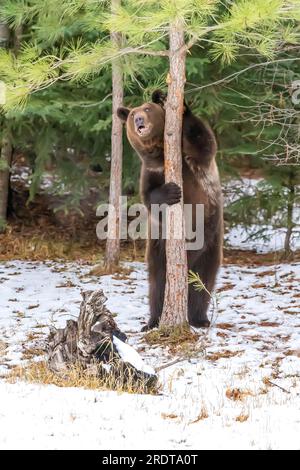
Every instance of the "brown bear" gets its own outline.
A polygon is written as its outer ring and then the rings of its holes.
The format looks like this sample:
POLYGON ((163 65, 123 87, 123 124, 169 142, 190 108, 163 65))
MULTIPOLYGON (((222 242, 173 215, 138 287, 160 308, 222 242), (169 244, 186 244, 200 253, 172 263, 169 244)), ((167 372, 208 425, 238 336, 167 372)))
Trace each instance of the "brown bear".
MULTIPOLYGON (((188 319, 190 324, 195 327, 208 327, 210 323, 207 316, 207 312, 210 301, 210 294, 213 290, 217 274, 222 258, 223 234, 223 219, 222 194, 218 170, 215 159, 217 148, 215 137, 210 127, 193 114, 186 103, 184 107, 182 139, 182 152, 183 200, 185 204, 204 204, 204 243, 201 249, 195 250, 187 250, 188 268, 199 275, 207 290, 197 291, 191 284, 189 288, 188 309, 188 319)), ((140 182, 140 188, 142 199, 151 217, 151 204, 165 204, 172 205, 178 203, 181 198, 181 189, 174 183, 165 183, 164 172, 164 132, 165 112, 164 105, 166 96, 158 89, 152 96, 152 102, 146 103, 132 109, 122 107, 117 110, 118 116, 126 124, 127 136, 130 143, 138 154, 142 162, 140 182)), ((164 299, 166 269, 165 240, 161 237, 154 240, 150 238, 148 242, 147 255, 149 274, 150 319, 145 330, 158 326, 162 311, 164 299)))

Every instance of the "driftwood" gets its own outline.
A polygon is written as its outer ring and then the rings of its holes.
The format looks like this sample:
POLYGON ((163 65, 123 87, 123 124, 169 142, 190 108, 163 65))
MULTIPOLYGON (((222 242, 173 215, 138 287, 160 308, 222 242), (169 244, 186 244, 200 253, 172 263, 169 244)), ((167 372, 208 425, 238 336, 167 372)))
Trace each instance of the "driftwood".
POLYGON ((158 379, 153 369, 143 363, 142 359, 132 347, 126 344, 127 337, 118 327, 111 313, 105 305, 107 299, 102 290, 82 292, 82 300, 78 321, 68 320, 64 329, 51 328, 47 343, 49 368, 56 373, 62 373, 75 364, 80 364, 83 368, 100 375, 107 374, 124 375, 125 379, 129 377, 153 384, 158 379))

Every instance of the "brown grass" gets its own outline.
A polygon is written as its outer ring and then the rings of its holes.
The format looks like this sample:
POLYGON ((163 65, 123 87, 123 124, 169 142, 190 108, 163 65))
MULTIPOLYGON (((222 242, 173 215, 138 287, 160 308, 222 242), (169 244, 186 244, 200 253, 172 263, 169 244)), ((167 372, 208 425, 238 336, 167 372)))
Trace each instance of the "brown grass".
POLYGON ((243 401, 245 397, 249 396, 253 396, 253 393, 249 390, 242 390, 238 388, 235 388, 231 389, 227 389, 226 392, 226 397, 231 400, 236 401, 243 401))
POLYGON ((190 424, 194 424, 204 419, 207 419, 209 417, 208 412, 205 406, 204 405, 201 409, 200 413, 199 414, 196 419, 191 422, 190 424))
POLYGON ((226 283, 221 287, 217 289, 216 288, 216 292, 222 292, 227 291, 233 289, 236 285, 232 283, 228 282, 226 283))
POLYGON ((300 358, 300 348, 297 350, 288 350, 283 352, 284 355, 287 356, 295 356, 300 358))
POLYGON ((4 376, 9 383, 15 383, 20 380, 32 383, 36 383, 46 385, 54 385, 58 387, 73 387, 96 390, 113 390, 118 392, 122 392, 144 394, 146 393, 157 394, 159 390, 158 384, 149 386, 146 382, 140 379, 137 381, 133 374, 127 373, 126 380, 124 375, 107 374, 100 376, 83 368, 79 363, 70 367, 62 373, 58 374, 51 371, 46 361, 42 360, 37 362, 30 362, 25 366, 17 366, 11 369, 8 375, 4 376))
MULTIPOLYGON (((284 253, 280 252, 268 253, 262 254, 254 252, 249 250, 224 249, 224 253, 223 264, 236 264, 240 265, 257 266, 267 265, 272 266, 284 261, 284 253)), ((295 261, 295 262, 300 260, 300 249, 291 254, 289 261, 295 261)), ((270 275, 274 275, 274 271, 269 271, 261 272, 261 276, 270 275)))
POLYGON ((239 355, 240 355, 245 351, 235 351, 226 350, 217 352, 211 353, 209 353, 206 357, 207 359, 212 361, 216 361, 223 358, 230 358, 239 355))
POLYGON ((228 334, 227 334, 223 332, 217 332, 217 336, 223 338, 228 338, 228 334))
POLYGON ((187 355, 188 356, 196 352, 199 352, 196 344, 199 339, 199 335, 192 331, 188 323, 184 323, 186 324, 175 326, 163 326, 146 333, 144 338, 147 343, 151 346, 161 346, 169 348, 170 352, 175 353, 179 352, 187 355))
POLYGON ((249 416, 248 414, 244 414, 242 413, 236 417, 236 421, 239 422, 244 422, 248 420, 249 416))
POLYGON ((281 326, 281 324, 276 322, 263 321, 258 324, 258 325, 264 327, 274 327, 281 326))
POLYGON ((22 358, 24 360, 31 360, 38 356, 42 356, 46 353, 45 352, 44 350, 40 348, 30 347, 25 347, 24 345, 23 349, 22 358))
MULTIPOLYGON (((67 261, 82 260, 92 263, 97 263, 104 258, 105 244, 97 239, 95 231, 90 229, 85 232, 76 231, 76 234, 71 235, 68 231, 58 226, 47 224, 40 226, 31 225, 27 226, 19 222, 8 224, 4 233, 0 233, 0 261, 25 260, 35 261, 52 260, 63 260, 67 261)), ((134 243, 125 241, 121 245, 121 261, 135 260, 144 261, 145 243, 134 243)))
POLYGON ((96 265, 92 268, 88 274, 89 275, 100 276, 105 275, 109 275, 113 274, 113 279, 117 280, 121 280, 128 279, 128 278, 132 271, 132 269, 121 264, 117 266, 112 267, 109 269, 102 263, 96 265))
POLYGON ((218 328, 222 329, 226 329, 226 330, 234 328, 235 325, 228 323, 217 323, 215 326, 218 328))
POLYGON ((164 419, 178 419, 179 417, 179 416, 173 413, 161 413, 161 417, 164 419))
POLYGON ((0 355, 3 355, 8 346, 9 345, 0 339, 0 355))
MULTIPOLYGON (((50 223, 46 220, 42 225, 30 224, 26 225, 21 221, 8 223, 5 233, 0 233, 0 261, 9 261, 17 259, 24 260, 40 261, 45 260, 64 260, 68 261, 83 260, 93 263, 99 262, 104 256, 105 243, 99 241, 96 236, 94 227, 76 229, 76 233, 70 233, 70 230, 50 223)), ((277 253, 258 254, 249 250, 242 250, 224 249, 224 264, 255 265, 272 265, 277 264, 281 256, 277 253)), ((133 242, 130 241, 121 243, 121 260, 132 260, 144 261, 145 245, 145 241, 133 242)), ((300 249, 293 254, 293 261, 300 261, 300 249)), ((261 275, 274 274, 274 271, 267 271, 261 275)))
POLYGON ((73 260, 84 259, 91 262, 95 262, 101 254, 102 248, 94 243, 93 245, 85 241, 81 242, 66 238, 62 235, 54 231, 49 231, 42 232, 25 230, 20 232, 14 232, 12 227, 9 227, 4 234, 0 234, 0 261, 8 261, 16 259, 33 261, 52 260, 60 259, 61 260, 73 260))

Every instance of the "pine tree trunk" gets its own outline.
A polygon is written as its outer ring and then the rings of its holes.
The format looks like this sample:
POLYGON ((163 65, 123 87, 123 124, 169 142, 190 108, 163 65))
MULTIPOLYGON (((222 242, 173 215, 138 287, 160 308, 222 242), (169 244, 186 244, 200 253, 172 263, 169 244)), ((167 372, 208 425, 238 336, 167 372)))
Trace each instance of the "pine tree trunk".
POLYGON ((287 228, 284 245, 285 256, 288 257, 291 252, 291 239, 294 226, 293 220, 293 216, 295 199, 295 185, 292 170, 289 176, 289 183, 288 187, 289 191, 287 205, 287 228))
MULTIPOLYGON (((12 145, 10 137, 9 132, 6 125, 5 119, 2 119, 1 131, 1 142, 0 165, 0 232, 3 228, 3 226, 6 222, 7 214, 7 210, 9 187, 9 182, 10 168, 12 157, 12 145)), ((0 22, 0 47, 8 47, 9 37, 10 35, 8 26, 0 22)))
MULTIPOLYGON (((170 63, 168 94, 166 105, 165 134, 165 182, 176 182, 182 189, 182 124, 185 80, 185 65, 186 53, 184 47, 184 23, 180 19, 170 25, 169 41, 170 63)), ((187 303, 188 299, 187 266, 187 258, 185 246, 185 236, 183 212, 183 200, 181 203, 168 208, 167 221, 167 226, 166 255, 167 261, 165 294, 163 311, 161 320, 161 324, 166 325, 175 325, 182 324, 187 321, 187 303), (181 239, 175 237, 175 229, 181 226, 181 239), (176 219, 177 223, 173 223, 176 219)))
MULTIPOLYGON (((123 103, 123 79, 122 66, 119 59, 115 59, 112 64, 112 122, 111 145, 111 166, 109 204, 113 208, 108 217, 108 236, 106 244, 105 265, 107 271, 112 272, 119 263, 120 251, 120 200, 122 192, 122 166, 123 144, 122 136, 123 128, 122 123, 117 116, 117 110, 123 103)), ((120 46, 122 39, 121 33, 113 32, 111 34, 112 43, 118 47, 120 46)), ((112 13, 120 6, 121 0, 112 0, 111 5, 112 13)))
POLYGON ((14 32, 14 34, 13 47, 15 56, 17 56, 19 52, 21 44, 22 35, 23 31, 23 27, 21 26, 17 26, 14 32))

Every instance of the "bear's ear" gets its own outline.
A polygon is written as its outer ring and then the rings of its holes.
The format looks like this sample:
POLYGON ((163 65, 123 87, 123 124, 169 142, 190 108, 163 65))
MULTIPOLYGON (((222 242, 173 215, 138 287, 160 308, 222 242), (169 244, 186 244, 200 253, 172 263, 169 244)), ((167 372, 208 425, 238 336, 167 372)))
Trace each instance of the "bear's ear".
POLYGON ((121 121, 126 122, 129 114, 130 113, 130 109, 125 107, 119 107, 117 110, 117 115, 121 121))
POLYGON ((165 102, 167 98, 166 94, 164 93, 160 90, 155 90, 152 94, 152 102, 164 106, 165 102))

